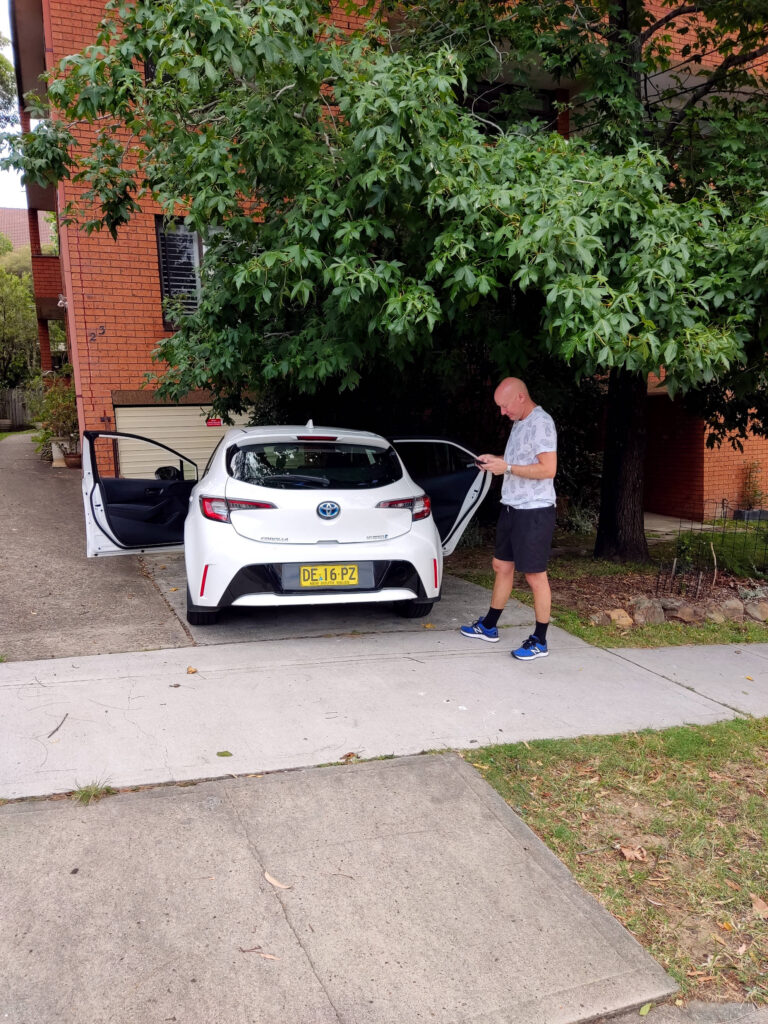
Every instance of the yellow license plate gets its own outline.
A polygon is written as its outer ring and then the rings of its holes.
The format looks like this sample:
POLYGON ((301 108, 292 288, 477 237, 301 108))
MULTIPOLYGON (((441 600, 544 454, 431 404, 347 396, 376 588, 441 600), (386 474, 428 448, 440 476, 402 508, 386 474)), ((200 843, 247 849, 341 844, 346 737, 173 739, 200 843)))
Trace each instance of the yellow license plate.
POLYGON ((358 566, 354 564, 329 564, 327 565, 303 565, 299 567, 300 587, 351 586, 358 584, 358 566))

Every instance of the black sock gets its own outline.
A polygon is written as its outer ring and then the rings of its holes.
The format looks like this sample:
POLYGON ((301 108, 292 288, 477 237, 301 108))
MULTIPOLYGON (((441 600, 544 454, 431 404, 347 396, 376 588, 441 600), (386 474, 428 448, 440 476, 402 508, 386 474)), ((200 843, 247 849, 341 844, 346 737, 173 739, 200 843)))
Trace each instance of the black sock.
POLYGON ((486 615, 481 619, 482 625, 488 629, 495 628, 497 624, 503 609, 495 609, 491 607, 486 615))
POLYGON ((536 620, 534 634, 542 643, 546 644, 546 636, 549 623, 542 623, 536 620))

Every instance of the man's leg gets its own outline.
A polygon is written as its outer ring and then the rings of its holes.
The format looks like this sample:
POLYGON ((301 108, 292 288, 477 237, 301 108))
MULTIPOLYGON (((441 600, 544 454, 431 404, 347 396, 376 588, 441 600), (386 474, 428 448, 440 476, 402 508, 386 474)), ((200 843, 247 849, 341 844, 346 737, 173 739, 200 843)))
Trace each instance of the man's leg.
POLYGON ((492 564, 495 574, 495 578, 490 607, 485 615, 470 625, 460 627, 462 635, 491 642, 497 642, 499 638, 497 623, 513 589, 515 566, 514 562, 505 561, 494 557, 492 564))
POLYGON ((495 575, 494 585, 491 600, 491 608, 501 612, 505 606, 513 590, 514 582, 515 563, 494 557, 492 565, 495 575))
POLYGON ((535 573, 526 573, 525 578, 533 594, 535 618, 538 623, 549 624, 551 612, 551 591, 547 571, 535 573))

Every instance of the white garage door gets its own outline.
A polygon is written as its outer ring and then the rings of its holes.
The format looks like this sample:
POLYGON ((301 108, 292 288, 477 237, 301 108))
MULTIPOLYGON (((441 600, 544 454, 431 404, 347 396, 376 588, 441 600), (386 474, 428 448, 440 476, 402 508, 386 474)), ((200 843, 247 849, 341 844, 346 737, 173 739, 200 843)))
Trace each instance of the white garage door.
MULTIPOLYGON (((199 475, 203 471, 215 446, 229 428, 225 423, 220 426, 206 426, 206 419, 210 414, 210 409, 199 406, 133 406, 115 408, 115 422, 117 432, 136 434, 161 443, 177 451, 197 464, 199 475)), ((149 453, 154 462, 151 467, 129 466, 133 453, 121 443, 120 459, 122 473, 126 476, 151 476, 155 468, 156 457, 149 453)), ((138 459, 147 458, 147 446, 139 446, 134 456, 138 459)), ((234 425, 247 425, 248 415, 234 416, 234 425)))

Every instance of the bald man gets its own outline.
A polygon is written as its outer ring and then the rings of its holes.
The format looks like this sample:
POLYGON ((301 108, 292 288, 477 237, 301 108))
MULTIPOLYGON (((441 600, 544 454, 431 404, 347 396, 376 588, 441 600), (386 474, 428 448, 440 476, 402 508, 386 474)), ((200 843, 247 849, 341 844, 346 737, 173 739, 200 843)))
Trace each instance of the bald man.
POLYGON ((534 597, 535 627, 533 633, 511 655, 520 661, 528 661, 548 656, 547 635, 551 606, 551 593, 546 569, 548 563, 555 523, 556 501, 554 482, 557 466, 557 436, 553 418, 533 401, 524 382, 509 376, 500 382, 493 396, 501 414, 512 421, 510 436, 503 456, 487 454, 477 457, 478 466, 496 475, 503 475, 500 516, 498 521, 493 562, 495 579, 489 612, 471 625, 461 627, 461 635, 490 642, 499 642, 497 623, 513 589, 515 568, 523 573, 534 597))

